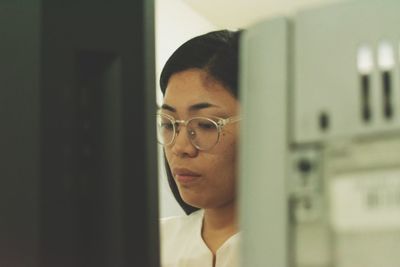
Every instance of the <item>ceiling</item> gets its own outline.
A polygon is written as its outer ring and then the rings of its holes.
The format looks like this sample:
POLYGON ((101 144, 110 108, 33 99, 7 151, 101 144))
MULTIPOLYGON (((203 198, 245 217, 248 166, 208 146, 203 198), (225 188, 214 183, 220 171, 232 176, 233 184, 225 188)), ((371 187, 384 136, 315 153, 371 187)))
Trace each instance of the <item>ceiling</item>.
POLYGON ((329 4, 333 2, 346 1, 349 0, 182 0, 203 16, 218 27, 231 29, 244 28, 260 20, 267 18, 276 16, 289 15, 301 9, 329 4))

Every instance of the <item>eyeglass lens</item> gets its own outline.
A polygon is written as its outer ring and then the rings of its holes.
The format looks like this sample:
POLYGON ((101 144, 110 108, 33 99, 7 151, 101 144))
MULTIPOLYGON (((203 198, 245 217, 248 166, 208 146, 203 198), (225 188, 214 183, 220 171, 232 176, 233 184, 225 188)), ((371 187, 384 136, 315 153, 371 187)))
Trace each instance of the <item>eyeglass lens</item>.
MULTIPOLYGON (((186 126, 187 130, 188 137, 192 144, 196 147, 200 149, 205 150, 209 149, 217 143, 218 139, 218 128, 216 123, 211 120, 203 118, 195 118, 190 120, 186 126)), ((169 118, 165 116, 159 115, 157 117, 157 126, 158 142, 164 145, 168 145, 172 143, 175 137, 177 129, 179 131, 182 126, 174 125, 174 122, 169 118)))

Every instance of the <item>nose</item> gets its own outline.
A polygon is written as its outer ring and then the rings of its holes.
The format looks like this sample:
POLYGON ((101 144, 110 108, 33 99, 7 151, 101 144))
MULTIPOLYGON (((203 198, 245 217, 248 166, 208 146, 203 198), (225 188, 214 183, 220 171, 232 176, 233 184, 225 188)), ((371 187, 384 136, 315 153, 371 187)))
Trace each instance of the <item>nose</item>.
POLYGON ((172 145, 171 150, 174 154, 180 157, 195 157, 198 152, 197 148, 193 146, 194 145, 190 142, 186 128, 181 126, 179 130, 178 130, 176 134, 175 139, 172 145))

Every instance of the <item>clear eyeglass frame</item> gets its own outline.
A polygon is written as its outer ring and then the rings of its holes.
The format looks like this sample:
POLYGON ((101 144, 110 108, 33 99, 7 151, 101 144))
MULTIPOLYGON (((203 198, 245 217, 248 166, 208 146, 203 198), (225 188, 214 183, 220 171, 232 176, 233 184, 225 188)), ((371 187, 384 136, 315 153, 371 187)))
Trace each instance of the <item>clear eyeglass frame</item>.
POLYGON ((171 120, 173 129, 173 134, 170 142, 165 143, 157 138, 158 143, 164 146, 170 146, 175 142, 177 134, 180 132, 177 129, 177 125, 181 125, 186 126, 188 138, 191 143, 196 149, 204 151, 212 149, 220 140, 220 135, 224 127, 229 124, 237 122, 241 120, 240 116, 233 116, 226 118, 222 118, 214 116, 210 117, 206 117, 200 116, 193 117, 186 120, 176 120, 173 116, 166 114, 159 110, 155 116, 161 116, 171 120), (217 136, 215 142, 208 147, 205 148, 200 146, 193 142, 193 140, 190 136, 194 134, 187 127, 189 123, 197 119, 206 120, 211 123, 216 127, 217 131, 217 136))

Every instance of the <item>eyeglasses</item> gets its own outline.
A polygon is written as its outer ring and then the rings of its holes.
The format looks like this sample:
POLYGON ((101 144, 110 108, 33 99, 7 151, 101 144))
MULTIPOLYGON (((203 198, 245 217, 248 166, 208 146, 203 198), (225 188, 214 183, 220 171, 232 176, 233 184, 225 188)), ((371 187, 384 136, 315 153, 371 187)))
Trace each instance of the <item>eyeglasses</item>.
POLYGON ((209 150, 217 144, 219 140, 221 131, 225 125, 236 122, 241 119, 237 116, 233 116, 225 119, 217 117, 208 118, 206 117, 194 117, 187 120, 177 120, 173 117, 159 111, 157 114, 157 138, 159 143, 165 146, 171 145, 175 140, 175 138, 179 132, 178 125, 181 124, 186 127, 188 139, 190 140, 191 144, 199 150, 209 150))

